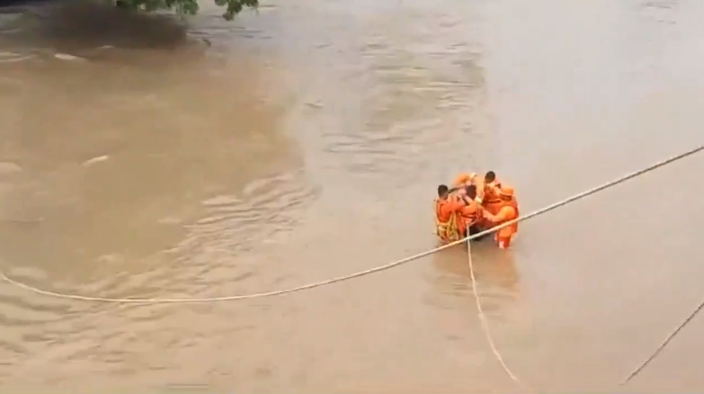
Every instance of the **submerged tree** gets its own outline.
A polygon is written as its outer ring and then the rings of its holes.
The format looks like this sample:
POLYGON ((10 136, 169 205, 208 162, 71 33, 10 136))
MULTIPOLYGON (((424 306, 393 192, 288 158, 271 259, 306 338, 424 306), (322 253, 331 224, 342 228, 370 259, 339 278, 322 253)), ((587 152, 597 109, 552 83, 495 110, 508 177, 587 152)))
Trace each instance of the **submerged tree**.
MULTIPOLYGON (((172 10, 181 15, 194 15, 198 12, 199 8, 198 0, 116 0, 116 5, 120 7, 138 10, 149 11, 163 10, 165 9, 172 10)), ((215 4, 222 7, 227 7, 223 17, 228 20, 232 20, 245 7, 256 8, 260 0, 214 0, 215 4)))

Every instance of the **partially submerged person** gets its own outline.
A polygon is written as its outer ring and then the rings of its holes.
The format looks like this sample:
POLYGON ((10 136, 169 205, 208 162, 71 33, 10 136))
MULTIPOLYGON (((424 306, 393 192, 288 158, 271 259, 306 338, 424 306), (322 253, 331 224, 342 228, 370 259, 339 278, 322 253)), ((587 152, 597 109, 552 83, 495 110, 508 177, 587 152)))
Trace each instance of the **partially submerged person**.
POLYGON ((439 185, 437 189, 438 196, 435 202, 436 228, 436 232, 439 238, 444 242, 452 242, 462 238, 464 222, 459 212, 466 206, 459 195, 451 195, 448 185, 439 185))
POLYGON ((485 210, 492 214, 497 214, 502 205, 502 201, 499 195, 502 187, 500 181, 498 180, 494 171, 488 171, 485 175, 481 186, 481 194, 479 198, 481 203, 485 210))
MULTIPOLYGON (((438 188, 438 198, 436 202, 436 210, 437 234, 444 242, 451 242, 462 238, 467 235, 473 235, 488 229, 512 219, 518 215, 518 206, 515 199, 513 188, 507 185, 502 186, 494 171, 489 171, 481 178, 475 173, 461 173, 452 181, 452 188, 442 184, 438 188), (470 234, 466 234, 468 228, 470 234)), ((517 225, 512 225, 498 231, 494 235, 500 247, 505 248, 509 246, 512 238, 517 230, 517 225)))
MULTIPOLYGON (((519 216, 518 204, 514 194, 514 188, 508 185, 503 185, 499 191, 499 197, 501 204, 495 214, 490 212, 485 212, 484 217, 494 225, 500 225, 518 218, 519 216)), ((495 239, 499 248, 504 249, 510 247, 511 242, 518 230, 518 224, 514 223, 502 228, 495 232, 495 239)))
POLYGON ((476 185, 469 185, 464 189, 464 193, 462 193, 462 197, 464 204, 464 206, 460 212, 464 223, 464 228, 469 228, 469 234, 464 235, 473 235, 483 231, 484 218, 482 205, 477 200, 477 189, 476 185))

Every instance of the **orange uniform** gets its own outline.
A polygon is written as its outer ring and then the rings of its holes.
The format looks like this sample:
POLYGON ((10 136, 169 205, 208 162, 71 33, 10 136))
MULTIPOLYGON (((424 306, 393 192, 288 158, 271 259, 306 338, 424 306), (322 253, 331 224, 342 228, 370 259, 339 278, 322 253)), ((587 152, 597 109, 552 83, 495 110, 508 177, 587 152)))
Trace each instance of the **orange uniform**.
POLYGON ((475 173, 463 173, 459 175, 458 175, 452 183, 452 186, 455 187, 468 186, 475 183, 475 181, 477 174, 475 173))
MULTIPOLYGON (((491 219, 497 226, 507 222, 519 218, 519 211, 517 202, 514 196, 514 190, 511 186, 505 185, 500 192, 501 201, 502 203, 497 212, 491 219)), ((518 228, 518 223, 512 223, 514 224, 502 228, 495 233, 495 240, 500 248, 505 249, 509 247, 513 238, 517 232, 518 228)))
POLYGON ((464 204, 460 201, 454 198, 449 198, 447 199, 436 199, 435 202, 436 226, 436 231, 441 240, 445 242, 451 242, 459 239, 462 233, 461 228, 465 225, 459 213, 464 208, 464 204))
POLYGON ((481 205, 476 201, 472 201, 461 209, 460 214, 463 220, 463 224, 465 229, 469 226, 473 226, 479 222, 483 219, 483 213, 481 205))
POLYGON ((492 214, 497 214, 500 209, 503 205, 500 195, 501 189, 501 184, 499 180, 494 180, 496 181, 484 185, 483 189, 482 204, 485 209, 492 214))

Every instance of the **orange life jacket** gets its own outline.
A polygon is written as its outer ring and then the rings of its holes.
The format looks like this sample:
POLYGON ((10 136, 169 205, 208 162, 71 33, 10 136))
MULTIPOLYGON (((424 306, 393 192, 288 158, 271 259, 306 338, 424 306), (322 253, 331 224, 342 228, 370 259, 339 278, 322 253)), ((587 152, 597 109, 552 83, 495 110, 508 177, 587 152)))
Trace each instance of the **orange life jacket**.
POLYGON ((469 226, 473 225, 479 221, 482 217, 482 206, 475 201, 472 201, 461 210, 461 215, 464 220, 465 226, 469 226))
POLYGON ((484 196, 483 203, 494 204, 498 203, 502 201, 499 196, 499 192, 501 188, 501 182, 496 181, 489 184, 484 185, 484 196))
POLYGON ((498 180, 490 184, 484 186, 484 193, 482 201, 482 206, 489 212, 493 214, 497 214, 503 204, 503 200, 499 197, 499 192, 501 188, 501 184, 498 180))
MULTIPOLYGON (((499 211, 500 212, 508 208, 511 210, 510 214, 503 220, 497 225, 499 225, 518 218, 520 214, 519 213, 518 205, 516 200, 517 199, 513 198, 509 201, 502 200, 503 204, 499 211)), ((497 235, 498 238, 507 238, 512 236, 517 233, 518 229, 518 224, 517 222, 498 230, 497 235)))
POLYGON ((461 239, 460 225, 463 223, 457 212, 453 210, 448 216, 442 212, 442 205, 451 203, 446 200, 435 199, 435 203, 436 233, 443 242, 452 242, 461 239))

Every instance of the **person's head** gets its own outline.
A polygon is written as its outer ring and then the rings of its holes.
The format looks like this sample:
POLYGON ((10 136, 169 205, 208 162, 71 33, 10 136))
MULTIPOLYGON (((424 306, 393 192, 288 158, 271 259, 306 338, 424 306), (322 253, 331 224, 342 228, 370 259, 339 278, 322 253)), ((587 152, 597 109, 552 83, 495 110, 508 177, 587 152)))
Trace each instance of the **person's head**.
POLYGON ((488 171, 485 175, 484 180, 486 184, 491 183, 495 181, 496 179, 496 175, 494 171, 488 171))
POLYGON ((447 199, 447 198, 449 194, 449 187, 443 184, 441 185, 439 185, 437 189, 438 193, 438 197, 441 199, 447 199))
POLYGON ((470 199, 474 200, 477 196, 477 189, 475 185, 470 185, 465 188, 466 194, 470 199))
POLYGON ((509 201, 514 198, 514 188, 511 186, 507 185, 503 185, 499 193, 499 195, 502 200, 509 201))
POLYGON ((476 177, 476 173, 463 173, 459 175, 458 175, 453 182, 453 186, 466 186, 474 183, 476 177))

